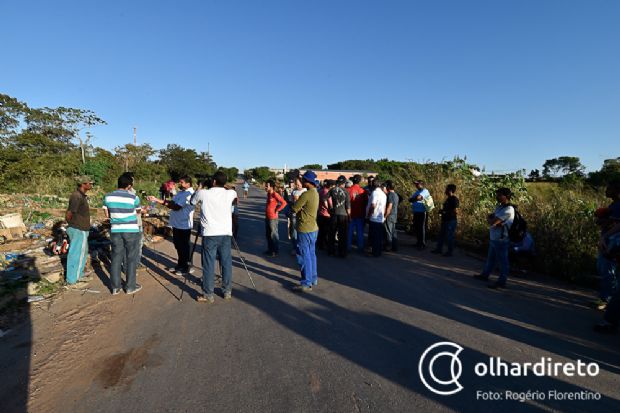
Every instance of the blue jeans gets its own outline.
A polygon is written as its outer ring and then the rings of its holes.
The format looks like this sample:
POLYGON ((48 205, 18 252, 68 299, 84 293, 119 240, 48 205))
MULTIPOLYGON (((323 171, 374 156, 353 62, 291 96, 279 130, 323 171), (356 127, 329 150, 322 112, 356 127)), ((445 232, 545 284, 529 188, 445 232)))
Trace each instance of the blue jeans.
POLYGON ((88 252, 88 239, 89 231, 83 231, 72 227, 68 227, 67 232, 70 242, 67 260, 67 265, 66 282, 69 284, 75 284, 83 275, 85 265, 88 252))
POLYGON ((509 272, 509 268, 508 253, 510 244, 509 240, 497 240, 495 241, 491 240, 489 246, 488 254, 484 270, 483 270, 482 274, 488 278, 495 268, 496 264, 499 264, 500 268, 500 275, 497 281, 499 285, 505 285, 509 272))
POLYGON ((372 248, 372 254, 377 257, 381 255, 382 251, 382 247, 384 234, 384 227, 383 223, 371 222, 369 224, 369 242, 372 248))
POLYGON ((121 288, 121 267, 125 264, 126 284, 126 290, 129 291, 136 289, 136 271, 139 258, 139 252, 141 233, 137 232, 126 232, 122 233, 111 233, 110 237, 112 244, 112 260, 110 273, 112 290, 121 288))
POLYGON ((347 243, 347 249, 350 251, 352 248, 353 233, 355 229, 357 239, 356 237, 357 243, 357 247, 358 251, 363 251, 364 243, 364 226, 365 222, 364 218, 352 218, 349 224, 348 236, 347 243))
POLYGON ((617 287, 616 270, 617 266, 615 260, 604 257, 600 252, 597 258, 597 269, 598 273, 601 278, 599 296, 601 300, 608 301, 614 293, 617 287))
POLYGON ((222 291, 224 294, 232 292, 232 269, 231 236, 203 236, 202 241, 202 256, 203 278, 203 289, 205 294, 209 296, 213 295, 214 291, 214 278, 216 259, 219 257, 221 265, 222 281, 222 291))
POLYGON ((317 285, 318 281, 317 264, 315 248, 315 244, 318 236, 318 231, 308 233, 298 232, 297 249, 297 253, 296 258, 301 270, 301 285, 308 286, 317 285))
POLYGON ((436 250, 442 252, 444 242, 447 243, 447 252, 451 254, 453 252, 454 244, 455 233, 457 226, 457 220, 452 220, 448 221, 442 221, 441 226, 439 238, 436 246, 436 250))
POLYGON ((265 225, 266 235, 268 246, 268 251, 272 253, 279 253, 279 240, 278 223, 278 219, 269 219, 265 218, 265 225))

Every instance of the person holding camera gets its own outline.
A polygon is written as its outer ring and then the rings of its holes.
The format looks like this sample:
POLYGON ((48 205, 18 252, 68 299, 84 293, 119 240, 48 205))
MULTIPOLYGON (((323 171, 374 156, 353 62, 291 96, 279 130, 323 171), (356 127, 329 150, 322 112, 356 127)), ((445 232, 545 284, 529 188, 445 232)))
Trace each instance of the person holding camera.
POLYGON ((188 274, 192 272, 191 267, 190 247, 191 233, 193 226, 194 207, 190 202, 193 195, 194 191, 192 186, 193 182, 191 177, 185 175, 179 179, 178 185, 179 189, 177 193, 171 200, 165 199, 159 199, 153 196, 149 196, 148 200, 165 206, 170 209, 169 224, 172 228, 173 232, 173 243, 177 252, 178 259, 175 267, 169 270, 175 274, 188 274))

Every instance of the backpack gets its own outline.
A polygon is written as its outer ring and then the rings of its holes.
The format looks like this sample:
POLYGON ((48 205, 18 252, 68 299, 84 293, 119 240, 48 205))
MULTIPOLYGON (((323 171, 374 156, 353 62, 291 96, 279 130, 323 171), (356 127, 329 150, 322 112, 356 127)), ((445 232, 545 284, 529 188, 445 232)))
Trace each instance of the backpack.
POLYGON ((514 220, 512 224, 508 230, 508 236, 510 241, 514 243, 520 243, 524 238, 527 231, 527 222, 520 213, 515 205, 508 204, 507 206, 512 206, 514 210, 514 220))

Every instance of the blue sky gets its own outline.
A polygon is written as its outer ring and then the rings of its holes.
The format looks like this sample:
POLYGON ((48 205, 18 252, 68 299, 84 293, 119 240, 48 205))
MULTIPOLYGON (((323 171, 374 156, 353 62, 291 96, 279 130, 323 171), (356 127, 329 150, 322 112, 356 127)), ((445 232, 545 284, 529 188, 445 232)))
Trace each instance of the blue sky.
POLYGON ((138 126, 138 141, 161 148, 172 142, 206 152, 208 141, 217 164, 237 167, 326 164, 345 159, 388 158, 397 160, 438 161, 460 155, 490 171, 540 168, 544 160, 563 155, 579 156, 590 171, 600 168, 603 159, 620 156, 620 1, 525 0, 383 1, 346 0, 218 1, 29 1, 3 0, 0 4, 2 47, 0 70, 0 90, 33 106, 65 106, 92 109, 109 124, 93 130, 96 145, 109 149, 132 141, 132 127, 138 126))

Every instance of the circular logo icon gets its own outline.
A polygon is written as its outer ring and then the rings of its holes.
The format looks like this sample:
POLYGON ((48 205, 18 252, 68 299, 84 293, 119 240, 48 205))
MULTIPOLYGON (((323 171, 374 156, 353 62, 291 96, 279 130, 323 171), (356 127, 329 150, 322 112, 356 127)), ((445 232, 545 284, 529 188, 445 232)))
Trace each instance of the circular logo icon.
POLYGON ((439 395, 452 395, 462 390, 463 388, 458 381, 462 373, 462 365, 458 356, 463 349, 461 346, 452 342, 439 342, 432 345, 425 350, 420 359, 418 368, 420 377, 424 385, 432 392, 439 395), (439 379, 438 376, 443 378, 449 376, 436 374, 436 361, 443 357, 448 357, 450 361, 449 375, 450 379, 439 379))

